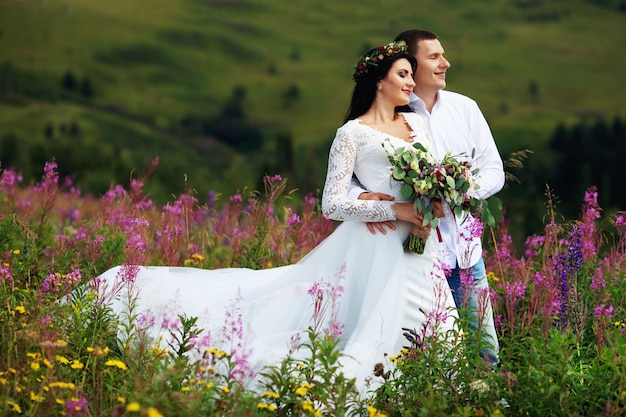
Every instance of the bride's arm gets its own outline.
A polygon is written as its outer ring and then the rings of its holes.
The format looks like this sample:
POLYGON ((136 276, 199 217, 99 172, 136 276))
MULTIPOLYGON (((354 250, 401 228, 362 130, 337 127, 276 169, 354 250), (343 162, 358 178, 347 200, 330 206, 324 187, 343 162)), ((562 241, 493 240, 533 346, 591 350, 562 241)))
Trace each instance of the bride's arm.
POLYGON ((358 200, 349 196, 349 192, 357 157, 358 148, 350 138, 345 129, 339 129, 330 150, 327 176, 322 198, 322 212, 329 219, 344 221, 348 220, 368 222, 382 222, 394 220, 402 220, 420 224, 421 219, 415 214, 411 203, 399 203, 387 200, 358 200))
POLYGON ((327 175, 322 198, 322 212, 327 218, 335 220, 352 220, 368 222, 379 222, 397 219, 392 206, 394 202, 388 201, 358 200, 348 195, 353 175, 358 150, 346 131, 340 127, 330 149, 327 175))

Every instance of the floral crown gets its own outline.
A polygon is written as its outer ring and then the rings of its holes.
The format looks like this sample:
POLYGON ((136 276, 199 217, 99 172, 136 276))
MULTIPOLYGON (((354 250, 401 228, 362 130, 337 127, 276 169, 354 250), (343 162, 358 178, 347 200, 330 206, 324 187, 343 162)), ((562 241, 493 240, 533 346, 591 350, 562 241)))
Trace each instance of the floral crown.
POLYGON ((368 73, 369 68, 378 66, 381 61, 386 57, 390 57, 399 53, 407 53, 407 47, 405 41, 395 41, 397 42, 392 42, 386 45, 382 45, 372 49, 370 53, 360 58, 358 62, 354 67, 355 71, 353 75, 353 81, 358 82, 364 74, 368 73))

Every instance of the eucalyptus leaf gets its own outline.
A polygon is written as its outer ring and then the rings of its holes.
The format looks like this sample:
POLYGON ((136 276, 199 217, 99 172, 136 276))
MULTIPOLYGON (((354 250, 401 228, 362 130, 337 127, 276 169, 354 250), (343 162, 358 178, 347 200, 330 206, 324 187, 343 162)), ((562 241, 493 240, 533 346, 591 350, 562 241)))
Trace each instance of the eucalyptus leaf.
POLYGON ((433 218, 433 214, 430 210, 429 212, 424 213, 424 216, 422 224, 425 226, 432 222, 433 218))
POLYGON ((401 167, 397 167, 397 166, 393 168, 392 173, 393 177, 399 180, 401 180, 405 177, 406 173, 401 167))
POLYGON ((401 194, 403 198, 408 199, 412 198, 414 191, 412 186, 408 184, 403 184, 401 188, 401 194))

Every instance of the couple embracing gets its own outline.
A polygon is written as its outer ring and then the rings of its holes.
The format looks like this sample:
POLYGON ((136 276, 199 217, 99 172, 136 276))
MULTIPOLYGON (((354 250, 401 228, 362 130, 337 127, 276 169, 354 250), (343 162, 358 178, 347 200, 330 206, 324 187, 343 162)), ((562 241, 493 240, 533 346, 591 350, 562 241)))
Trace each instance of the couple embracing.
MULTIPOLYGON (((498 348, 481 248, 480 224, 469 215, 454 216, 445 202, 441 204, 438 231, 424 225, 423 215, 415 210, 412 200, 403 197, 400 182, 391 180, 390 148, 409 147, 418 142, 437 159, 449 152, 467 155, 468 161, 478 172, 475 179, 477 198, 485 198, 498 192, 504 184, 503 165, 489 128, 476 103, 467 97, 444 90, 449 63, 444 56, 444 49, 434 33, 421 30, 410 30, 399 34, 393 42, 373 49, 358 61, 352 78, 356 82, 345 123, 338 130, 330 149, 327 175, 322 198, 322 210, 325 217, 342 222, 331 235, 296 264, 262 270, 235 268, 211 270, 175 267, 140 267, 129 277, 123 266, 110 269, 100 277, 99 291, 112 300, 112 309, 120 315, 128 311, 130 298, 134 314, 162 315, 176 305, 176 313, 198 318, 198 326, 211 332, 213 341, 219 342, 225 311, 232 300, 237 298, 246 332, 244 336, 250 349, 248 360, 256 369, 277 363, 288 354, 293 354, 293 340, 311 326, 311 290, 327 284, 339 295, 325 324, 333 325, 345 356, 342 365, 348 375, 357 378, 357 385, 363 388, 372 376, 373 366, 387 355, 396 355, 407 343, 403 329, 424 329, 444 336, 456 326, 456 308, 466 302, 474 313, 473 326, 486 341, 482 354, 490 364, 498 364, 498 348), (422 253, 404 251, 403 243, 410 233, 420 234, 426 241, 422 253)), ((154 324, 148 331, 157 339, 162 330, 154 324)))

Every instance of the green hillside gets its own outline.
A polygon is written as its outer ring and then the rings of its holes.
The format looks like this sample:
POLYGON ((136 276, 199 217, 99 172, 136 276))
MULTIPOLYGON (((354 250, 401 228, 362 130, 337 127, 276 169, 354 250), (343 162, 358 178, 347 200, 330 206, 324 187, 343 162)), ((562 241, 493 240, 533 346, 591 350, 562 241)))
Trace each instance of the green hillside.
POLYGON ((626 39, 626 1, 540 0, 503 0, 486 2, 369 0, 325 3, 315 0, 111 0, 103 3, 78 0, 0 0, 0 160, 23 171, 26 178, 40 174, 44 161, 54 154, 67 174, 72 173, 79 184, 98 193, 112 183, 139 176, 157 155, 161 165, 146 186, 157 199, 180 192, 186 183, 203 194, 212 189, 228 193, 245 186, 254 187, 263 171, 281 172, 290 177, 290 185, 309 192, 323 184, 327 148, 346 111, 352 87, 352 65, 366 48, 389 41, 399 31, 413 27, 424 27, 438 33, 453 65, 448 73, 448 88, 475 98, 489 120, 503 156, 526 147, 535 150, 530 165, 549 164, 552 157, 544 148, 558 123, 573 124, 589 118, 626 118, 626 54, 622 53, 626 39), (238 132, 238 136, 225 140, 222 132, 238 132))

